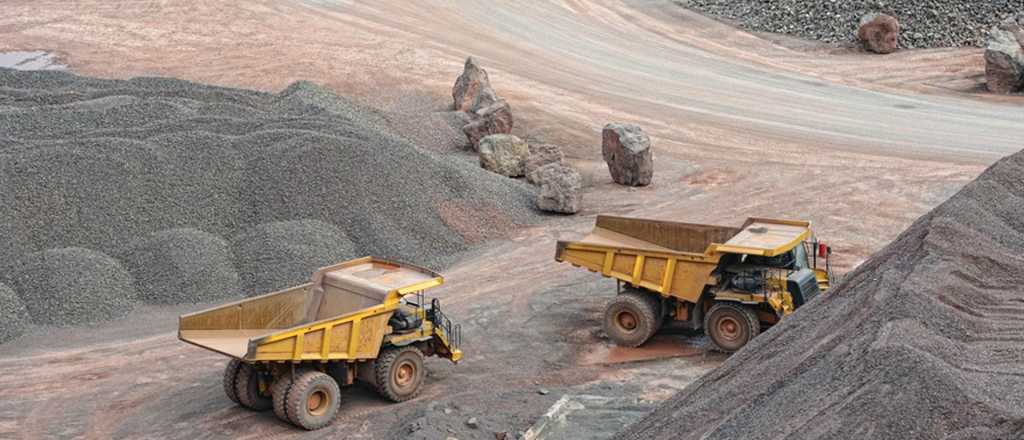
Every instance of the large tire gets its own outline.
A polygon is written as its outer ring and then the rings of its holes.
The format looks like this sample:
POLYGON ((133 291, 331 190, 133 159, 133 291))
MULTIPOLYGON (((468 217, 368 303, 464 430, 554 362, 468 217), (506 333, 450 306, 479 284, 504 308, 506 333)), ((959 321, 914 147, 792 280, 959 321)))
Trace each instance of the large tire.
POLYGON ((259 371, 249 363, 242 363, 238 371, 235 381, 235 392, 238 398, 238 403, 244 407, 256 411, 264 411, 272 408, 273 404, 270 395, 270 386, 267 381, 259 371))
POLYGON ((731 353, 739 350, 760 333, 760 324, 756 312, 750 308, 737 303, 727 302, 717 302, 711 308, 705 317, 704 324, 704 330, 717 350, 727 353, 731 353))
POLYGON ((223 388, 226 395, 232 402, 239 404, 239 400, 236 391, 236 383, 237 375, 241 366, 243 363, 237 359, 232 359, 227 365, 225 369, 222 381, 223 388))
POLYGON ((297 426, 307 430, 316 430, 331 424, 337 415, 340 407, 340 389, 337 382, 327 374, 313 370, 298 372, 286 395, 286 411, 288 420, 297 426))
POLYGON ((414 398, 420 393, 425 374, 423 353, 416 347, 411 346, 383 349, 374 364, 374 378, 377 391, 383 397, 394 402, 402 402, 414 398))
POLYGON ((618 345, 626 347, 638 347, 648 340, 658 329, 663 321, 660 317, 660 299, 653 294, 639 291, 629 291, 616 296, 606 307, 604 319, 604 328, 607 335, 618 345))
POLYGON ((288 371, 280 375, 274 382, 271 389, 273 408, 275 415, 281 420, 287 423, 295 423, 290 417, 287 411, 287 396, 294 383, 292 372, 288 371))

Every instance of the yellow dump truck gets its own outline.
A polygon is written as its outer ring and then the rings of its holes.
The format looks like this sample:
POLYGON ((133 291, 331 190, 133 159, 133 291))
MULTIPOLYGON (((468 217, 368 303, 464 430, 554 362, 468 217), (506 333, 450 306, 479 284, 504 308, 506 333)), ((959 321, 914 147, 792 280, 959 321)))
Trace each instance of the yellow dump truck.
POLYGON ((798 221, 750 218, 740 228, 607 216, 598 216, 594 230, 580 241, 558 241, 555 259, 616 279, 618 283, 618 295, 605 307, 604 328, 609 337, 620 346, 638 347, 665 325, 705 331, 717 349, 727 352, 736 351, 769 326, 828 289, 832 279, 830 262, 831 248, 817 241, 807 221, 798 221))
POLYGON ((385 398, 398 403, 413 398, 419 393, 425 375, 424 358, 432 355, 458 362, 461 358, 461 328, 444 315, 436 298, 426 305, 424 291, 443 284, 443 278, 437 273, 407 264, 367 257, 319 269, 307 284, 181 316, 179 323, 179 340, 231 357, 223 378, 224 391, 232 401, 252 410, 272 409, 280 419, 310 430, 322 428, 334 419, 339 409, 340 387, 362 381, 371 385, 385 398))

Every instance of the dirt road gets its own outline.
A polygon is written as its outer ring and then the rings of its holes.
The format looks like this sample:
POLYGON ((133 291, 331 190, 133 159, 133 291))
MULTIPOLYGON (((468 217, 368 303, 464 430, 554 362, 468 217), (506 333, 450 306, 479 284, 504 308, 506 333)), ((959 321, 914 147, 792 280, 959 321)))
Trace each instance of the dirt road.
MULTIPOLYGON (((939 203, 996 158, 1021 148, 1024 108, 1017 102, 977 95, 980 53, 975 50, 931 50, 880 57, 773 37, 768 40, 692 14, 667 1, 406 2, 288 1, 10 1, 0 19, 0 50, 54 49, 75 72, 106 77, 165 75, 224 85, 279 90, 296 79, 310 79, 374 105, 409 115, 410 122, 448 105, 450 88, 467 54, 479 57, 495 87, 514 107, 517 134, 529 139, 562 144, 590 184, 581 216, 556 219, 485 246, 445 272, 450 283, 441 294, 467 329, 467 360, 456 368, 432 361, 428 387, 421 400, 389 406, 364 389, 351 390, 333 432, 355 438, 388 438, 431 403, 460 406, 459 416, 477 416, 484 427, 513 431, 525 428, 563 392, 589 392, 663 399, 723 359, 712 354, 637 363, 608 364, 600 360, 608 351, 598 320, 612 283, 551 262, 554 239, 583 232, 598 211, 735 225, 748 215, 808 218, 837 250, 841 267, 850 268, 892 238, 916 216, 939 203), (656 150, 656 184, 642 190, 613 186, 599 160, 599 129, 611 120, 637 121, 653 136, 656 150)), ((224 359, 178 343, 170 333, 177 310, 153 310, 143 319, 107 324, 99 341, 90 340, 85 330, 46 330, 6 344, 0 362, 0 437, 173 438, 303 436, 269 415, 250 413, 231 406, 218 388, 224 359), (38 348, 45 332, 64 341, 52 350, 38 348)), ((672 336, 677 344, 700 347, 700 338, 672 336)))

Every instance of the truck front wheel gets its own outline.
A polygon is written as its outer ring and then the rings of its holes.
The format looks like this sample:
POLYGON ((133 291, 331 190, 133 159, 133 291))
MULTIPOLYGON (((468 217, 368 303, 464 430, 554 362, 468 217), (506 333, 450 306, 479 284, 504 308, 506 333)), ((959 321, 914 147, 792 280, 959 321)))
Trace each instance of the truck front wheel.
POLYGON ((424 355, 419 349, 413 346, 383 349, 374 365, 374 376, 376 388, 380 395, 394 402, 401 402, 409 400, 418 395, 425 375, 424 364, 424 355))
POLYGON ((638 347, 650 338, 657 330, 661 321, 659 317, 660 301, 655 295, 637 291, 630 291, 619 295, 607 305, 604 318, 604 328, 607 335, 618 345, 628 347, 638 347))
POLYGON ((297 374, 285 393, 286 418, 297 426, 307 430, 314 430, 322 428, 331 423, 337 415, 340 407, 340 388, 335 380, 327 374, 313 370, 308 370, 297 374))
POLYGON ((741 304, 726 302, 717 302, 711 308, 705 317, 704 326, 705 333, 708 335, 716 349, 723 352, 731 353, 739 350, 760 333, 760 323, 754 310, 741 304))

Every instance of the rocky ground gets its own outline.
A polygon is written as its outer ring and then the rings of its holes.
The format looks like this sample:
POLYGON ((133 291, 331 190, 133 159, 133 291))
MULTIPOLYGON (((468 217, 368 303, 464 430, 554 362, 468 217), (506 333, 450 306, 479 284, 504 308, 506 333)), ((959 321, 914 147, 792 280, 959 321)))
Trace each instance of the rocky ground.
MULTIPOLYGON (((109 79, 158 74, 206 83, 279 93, 297 80, 308 79, 406 121, 394 131, 427 151, 451 151, 447 130, 460 121, 433 116, 451 106, 450 90, 468 55, 476 55, 517 115, 513 134, 532 143, 558 144, 578 171, 586 192, 582 209, 576 217, 552 217, 460 256, 444 273, 449 283, 438 292, 454 318, 466 325, 466 361, 457 366, 431 360, 425 394, 415 401, 390 406, 361 386, 347 391, 339 420, 325 433, 354 438, 388 438, 410 434, 426 419, 473 439, 526 430, 563 394, 630 396, 650 403, 664 400, 723 361, 694 336, 668 335, 668 345, 641 352, 616 350, 600 335, 600 315, 613 285, 597 276, 551 262, 555 239, 577 237, 591 227, 595 214, 606 213, 738 225, 748 214, 812 219, 819 236, 834 246, 841 271, 856 267, 918 217, 945 200, 995 159, 1018 149, 1023 117, 1019 105, 975 94, 982 66, 977 49, 912 50, 880 58, 775 36, 754 36, 665 1, 515 2, 296 2, 67 2, 59 8, 39 8, 37 2, 15 0, 4 5, 13 12, 0 17, 0 49, 52 49, 75 72, 109 79), (601 127, 612 121, 640 124, 652 140, 655 173, 649 187, 627 188, 613 184, 601 156, 601 127), (480 430, 463 430, 474 416, 480 430)), ((69 330, 39 328, 5 345, 0 365, 0 437, 319 437, 230 404, 218 387, 225 358, 179 343, 173 335, 175 317, 190 307, 144 305, 120 321, 69 330)), ((479 214, 500 229, 504 217, 453 204, 446 209, 458 220, 479 214)))
POLYGON ((1024 0, 973 1, 969 0, 906 0, 884 1, 869 0, 847 1, 818 0, 808 1, 793 0, 775 1, 751 0, 678 0, 678 4, 728 20, 753 31, 782 33, 830 43, 851 43, 856 41, 859 21, 867 13, 884 13, 895 17, 901 25, 900 47, 909 49, 971 46, 983 48, 988 30, 1007 16, 1024 10, 1024 0))

